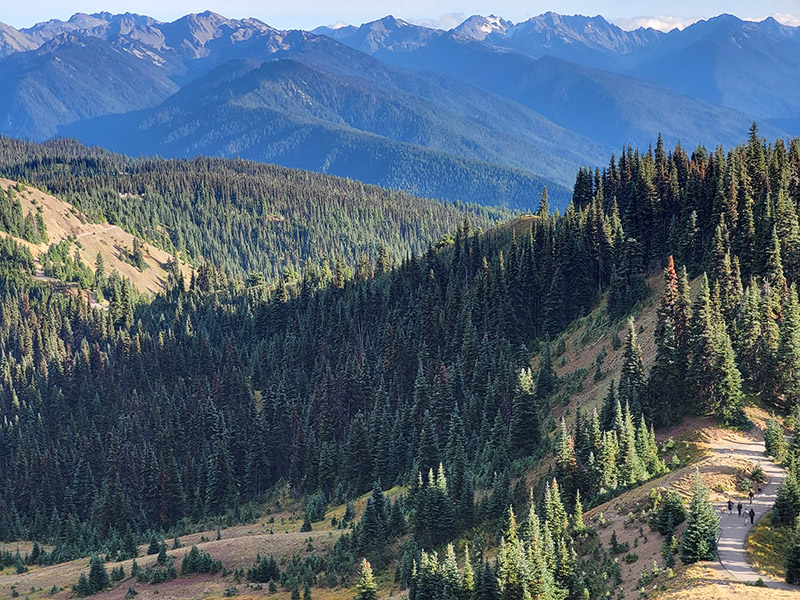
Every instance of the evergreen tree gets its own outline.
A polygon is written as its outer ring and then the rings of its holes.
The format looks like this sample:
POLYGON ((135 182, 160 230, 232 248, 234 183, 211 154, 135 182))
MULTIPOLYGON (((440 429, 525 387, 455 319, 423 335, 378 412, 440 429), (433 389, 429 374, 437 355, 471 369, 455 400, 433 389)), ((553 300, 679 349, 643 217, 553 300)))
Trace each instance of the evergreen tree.
POLYGON ((110 586, 111 581, 107 572, 102 558, 97 555, 93 555, 90 560, 90 569, 88 579, 88 584, 92 594, 99 592, 110 586))
POLYGON ((159 553, 161 549, 161 544, 158 538, 155 534, 151 534, 150 541, 147 550, 147 555, 155 555, 159 553))
POLYGON ((706 274, 702 276, 699 292, 693 304, 689 342, 690 346, 691 360, 689 367, 689 375, 693 390, 704 409, 710 410, 712 406, 712 399, 714 387, 714 333, 712 327, 712 312, 710 291, 706 274))
POLYGON ((85 597, 93 594, 92 588, 88 581, 85 573, 81 573, 81 574, 77 583, 73 588, 73 591, 77 597, 85 597))
POLYGON ((783 428, 777 419, 773 415, 768 419, 764 434, 765 450, 766 454, 781 461, 786 450, 786 444, 783 438, 783 428))
POLYGON ((633 319, 629 318, 627 324, 627 335, 623 349, 623 360, 618 389, 619 402, 623 405, 627 404, 632 414, 637 415, 642 412, 642 405, 645 398, 646 382, 641 348, 638 343, 633 319))
POLYGON ((377 586, 374 580, 371 565, 366 559, 363 559, 360 566, 357 585, 356 583, 357 594, 354 596, 354 600, 378 600, 377 586))
POLYGON ((698 472, 696 476, 693 492, 689 507, 686 526, 683 532, 680 553, 682 561, 687 564, 704 560, 715 560, 717 551, 717 541, 719 518, 713 505, 710 501, 708 490, 702 483, 698 472))
POLYGON ((787 550, 784 564, 786 572, 785 579, 787 583, 796 585, 800 584, 800 527, 796 528, 792 542, 787 550))
POLYGON ((655 360, 650 372, 647 386, 648 398, 645 408, 650 419, 661 427, 679 422, 683 414, 686 395, 684 383, 686 378, 687 336, 688 314, 687 310, 688 300, 684 295, 689 293, 679 281, 671 255, 664 272, 665 286, 658 312, 658 319, 655 330, 656 354, 655 360))
POLYGON ((577 490, 572 517, 572 530, 576 533, 583 533, 586 529, 586 527, 583 518, 583 507, 580 498, 580 490, 577 490))
POLYGON ((790 413, 800 402, 800 307, 796 287, 792 284, 787 301, 784 307, 777 352, 777 370, 776 403, 790 413))
POLYGON ((567 430, 565 422, 562 416, 556 442, 555 457, 555 471, 556 479, 561 482, 561 486, 566 496, 570 497, 574 495, 577 487, 578 465, 577 459, 575 453, 574 442, 567 430))
POLYGON ((540 358, 534 390, 535 397, 541 401, 545 400, 554 392, 557 385, 558 379, 552 365, 551 345, 548 340, 544 345, 540 358))
POLYGON ((424 415, 422 427, 419 438, 417 457, 417 463, 419 472, 424 474, 431 470, 437 469, 441 461, 438 441, 434 427, 432 417, 427 410, 424 415))
POLYGON ((474 595, 474 600, 501 600, 497 584, 497 579, 494 573, 490 567, 488 561, 485 561, 480 572, 474 595))
POLYGON ((384 558, 383 554, 386 546, 388 533, 384 518, 381 515, 381 510, 376 505, 374 498, 370 498, 367 502, 364 512, 354 535, 358 540, 359 552, 370 560, 371 563, 382 564, 384 558))
POLYGON ((541 442, 541 429, 539 413, 535 398, 533 380, 530 369, 522 369, 519 374, 517 384, 514 391, 510 432, 510 450, 513 457, 517 458, 535 454, 541 442))
POLYGON ((712 399, 712 410, 725 424, 736 426, 745 427, 749 422, 744 412, 744 406, 741 375, 737 366, 731 342, 724 323, 719 323, 715 337, 714 352, 714 389, 712 399))
POLYGON ((544 186, 541 193, 538 206, 537 211, 538 216, 545 218, 550 216, 549 202, 549 198, 546 185, 544 186))
POLYGON ((776 499, 773 508, 772 522, 776 524, 789 527, 794 527, 796 523, 798 515, 800 515, 800 487, 794 473, 790 469, 778 489, 776 499))

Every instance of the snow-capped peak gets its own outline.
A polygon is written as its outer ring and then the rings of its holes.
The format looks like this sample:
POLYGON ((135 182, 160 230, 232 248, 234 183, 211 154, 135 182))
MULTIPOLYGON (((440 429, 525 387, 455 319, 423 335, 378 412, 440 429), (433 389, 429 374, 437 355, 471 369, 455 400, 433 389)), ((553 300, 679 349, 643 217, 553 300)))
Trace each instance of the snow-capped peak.
POLYGON ((511 22, 494 15, 485 16, 477 15, 473 15, 467 19, 452 31, 470 39, 483 40, 491 34, 505 34, 509 28, 513 26, 511 22))

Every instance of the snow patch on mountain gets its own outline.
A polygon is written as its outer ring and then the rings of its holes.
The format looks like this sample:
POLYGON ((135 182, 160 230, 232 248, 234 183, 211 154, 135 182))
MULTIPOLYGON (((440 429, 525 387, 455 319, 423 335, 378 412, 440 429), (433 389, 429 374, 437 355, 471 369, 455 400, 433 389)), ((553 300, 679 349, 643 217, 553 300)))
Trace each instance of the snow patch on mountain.
POLYGON ((495 15, 484 16, 480 15, 473 15, 467 19, 457 27, 453 29, 453 32, 467 38, 482 41, 486 39, 489 35, 496 34, 504 35, 513 27, 513 23, 495 15))

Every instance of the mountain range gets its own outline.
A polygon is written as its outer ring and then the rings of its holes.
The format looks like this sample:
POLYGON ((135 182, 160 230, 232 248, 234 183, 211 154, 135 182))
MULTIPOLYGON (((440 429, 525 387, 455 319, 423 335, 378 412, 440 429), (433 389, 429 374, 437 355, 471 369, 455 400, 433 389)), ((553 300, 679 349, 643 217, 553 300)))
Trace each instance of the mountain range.
POLYGON ((359 26, 280 31, 256 19, 234 20, 206 11, 166 23, 134 14, 77 14, 67 21, 52 20, 19 30, 0 24, 0 134, 37 140, 66 136, 126 153, 182 157, 199 155, 240 157, 335 174, 442 199, 533 208, 545 184, 558 207, 564 208, 578 166, 602 166, 610 152, 631 144, 645 147, 661 134, 666 145, 733 144, 756 119, 763 134, 770 138, 800 133, 800 32, 769 18, 757 24, 725 14, 667 34, 653 29, 624 30, 601 17, 565 16, 549 12, 517 24, 495 16, 472 16, 450 31, 421 27, 391 16, 359 26))

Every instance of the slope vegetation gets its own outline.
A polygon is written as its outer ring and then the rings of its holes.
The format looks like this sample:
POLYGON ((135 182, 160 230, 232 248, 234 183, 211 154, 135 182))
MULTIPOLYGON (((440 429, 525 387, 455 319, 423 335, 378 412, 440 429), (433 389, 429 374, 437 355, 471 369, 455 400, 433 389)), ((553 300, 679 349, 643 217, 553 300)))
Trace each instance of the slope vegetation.
POLYGON ((390 261, 397 261, 411 252, 420 253, 452 232, 467 217, 477 226, 487 229, 508 211, 429 200, 344 179, 246 161, 199 158, 192 160, 135 159, 64 140, 39 145, 6 138, 0 140, 0 171, 15 180, 25 180, 42 187, 84 211, 92 221, 114 223, 171 252, 179 251, 196 266, 205 261, 239 275, 259 271, 270 277, 298 272, 307 261, 321 267, 326 260, 333 270, 338 260, 342 267, 354 267, 365 255, 377 259, 382 247, 390 261))
MULTIPOLYGON (((167 279, 168 263, 174 259, 169 253, 150 244, 142 243, 145 267, 141 270, 134 266, 127 257, 132 252, 135 237, 114 224, 89 222, 87 215, 65 202, 36 188, 0 177, 0 189, 11 192, 21 203, 24 214, 40 212, 47 229, 47 242, 35 244, 18 238, 14 240, 28 248, 37 260, 52 247, 69 240, 73 242, 84 264, 94 267, 99 253, 109 271, 115 271, 129 279, 143 292, 156 293, 163 290, 167 279)), ((183 262, 181 268, 187 278, 191 277, 191 268, 183 262)), ((0 230, 0 236, 8 236, 0 230)), ((42 274, 42 280, 48 280, 42 274)))

